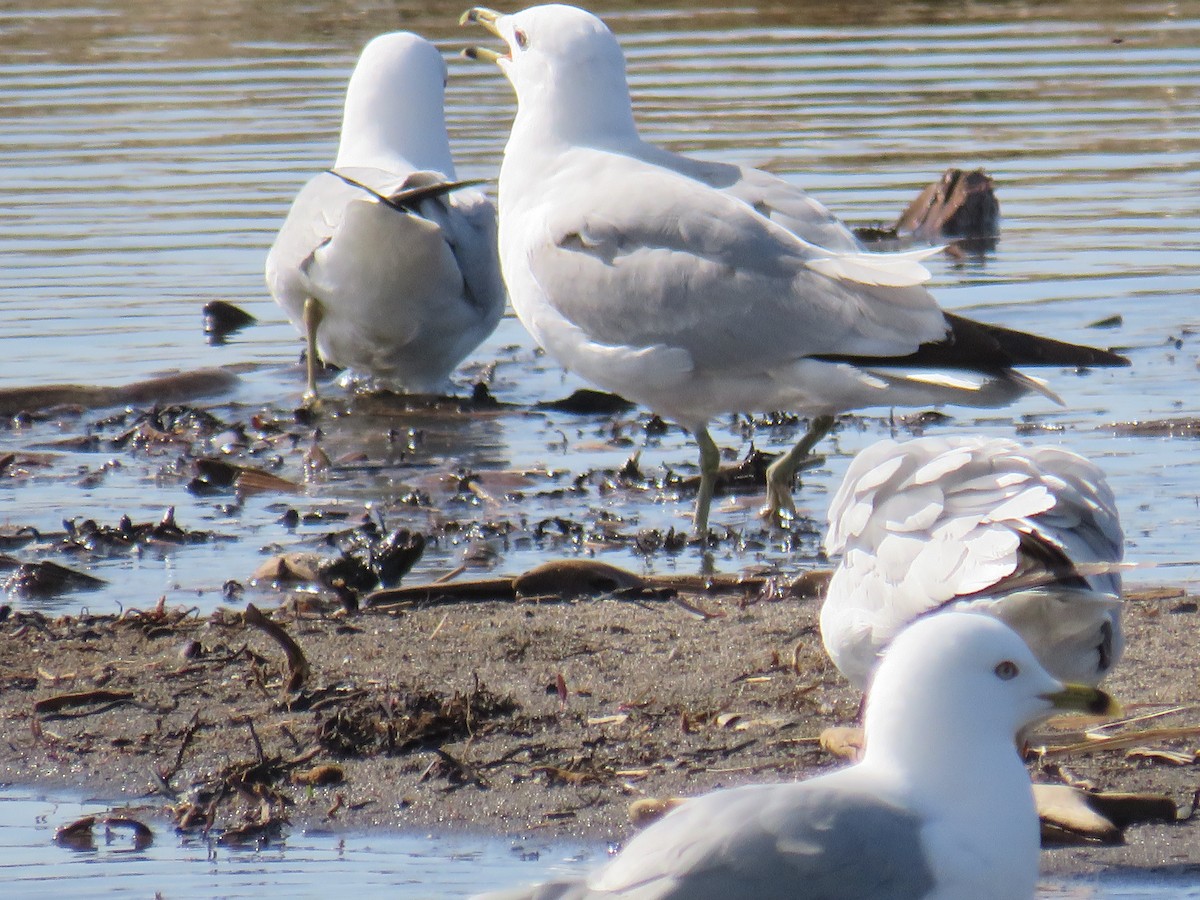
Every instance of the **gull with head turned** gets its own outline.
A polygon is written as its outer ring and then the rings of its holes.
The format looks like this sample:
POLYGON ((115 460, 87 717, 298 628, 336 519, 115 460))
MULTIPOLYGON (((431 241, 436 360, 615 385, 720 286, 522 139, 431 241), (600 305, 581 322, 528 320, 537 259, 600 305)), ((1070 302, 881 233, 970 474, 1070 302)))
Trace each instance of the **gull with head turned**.
POLYGON ((1016 371, 1019 366, 1126 366, 1121 356, 971 321, 942 311, 922 284, 931 276, 920 261, 930 249, 897 254, 867 253, 840 222, 804 194, 765 172, 692 160, 645 143, 636 131, 621 45, 598 17, 575 7, 547 4, 507 16, 477 6, 463 16, 503 39, 505 53, 473 47, 467 55, 496 62, 516 90, 517 108, 498 183, 500 261, 514 310, 531 334, 560 364, 589 381, 644 405, 690 430, 700 447, 700 484, 694 520, 696 532, 705 538, 720 454, 706 427, 714 418, 727 413, 786 410, 810 416, 809 432, 768 470, 766 513, 785 516, 795 510, 790 494, 796 470, 841 412, 864 407, 950 403, 982 407, 1001 406, 1032 390, 1053 396, 1041 382, 1016 371))
POLYGON ((364 48, 347 87, 339 150, 334 167, 313 177, 297 195, 266 260, 266 281, 273 296, 308 343, 307 399, 315 400, 317 357, 386 386, 419 392, 443 391, 452 370, 496 327, 507 301, 497 259, 494 204, 467 182, 457 181, 444 119, 445 62, 436 47, 414 33, 398 32, 377 36, 364 48))
POLYGON ((1064 685, 1045 671, 1018 635, 996 618, 972 613, 951 613, 919 621, 900 634, 885 653, 866 703, 866 752, 858 764, 802 782, 746 786, 713 792, 686 802, 634 837, 613 861, 590 877, 484 895, 483 900, 790 900, 797 897, 848 900, 964 900, 1027 900, 1035 895, 1041 834, 1029 777, 1014 743, 1018 732, 1062 709, 1109 715, 1118 711, 1110 697, 1094 688, 1064 685))
POLYGON ((863 690, 886 645, 913 620, 950 610, 968 609, 997 616, 1019 632, 1048 671, 1060 679, 1096 684, 1110 672, 1123 653, 1120 564, 1123 557, 1124 539, 1114 496, 1100 467, 1079 455, 1054 445, 1026 446, 1010 440, 967 436, 929 436, 907 441, 882 440, 867 447, 853 459, 830 505, 826 551, 838 559, 819 618, 823 642, 835 665, 857 687, 863 690))

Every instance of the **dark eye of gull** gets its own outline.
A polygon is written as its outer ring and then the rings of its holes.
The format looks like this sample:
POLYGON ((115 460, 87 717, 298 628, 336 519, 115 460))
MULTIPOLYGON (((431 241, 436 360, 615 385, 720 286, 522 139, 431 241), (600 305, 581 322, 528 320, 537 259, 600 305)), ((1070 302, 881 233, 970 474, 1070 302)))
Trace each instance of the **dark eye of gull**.
POLYGON ((995 674, 1002 680, 1010 680, 1019 674, 1019 668, 1014 662, 1006 660, 999 663, 995 668, 995 674))
POLYGON ((514 37, 518 47, 523 50, 528 47, 529 42, 527 34, 522 29, 516 29, 514 32, 514 37))

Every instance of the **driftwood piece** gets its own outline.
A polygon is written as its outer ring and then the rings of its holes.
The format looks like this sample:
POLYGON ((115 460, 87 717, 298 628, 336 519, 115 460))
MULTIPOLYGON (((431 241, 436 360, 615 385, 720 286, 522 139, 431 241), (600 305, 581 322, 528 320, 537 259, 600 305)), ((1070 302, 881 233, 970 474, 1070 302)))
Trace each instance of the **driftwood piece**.
POLYGON ((900 234, 934 242, 943 237, 974 238, 993 238, 999 233, 1000 207, 994 193, 994 181, 981 169, 965 172, 956 168, 949 168, 942 176, 940 180, 928 185, 904 211, 893 227, 900 234))
POLYGON ((597 560, 565 559, 543 563, 517 576, 454 582, 441 582, 373 591, 362 600, 365 608, 392 609, 408 606, 468 602, 509 601, 521 599, 568 600, 609 595, 669 600, 679 593, 759 593, 773 587, 798 598, 814 598, 822 596, 831 573, 827 570, 811 570, 790 581, 775 585, 768 577, 736 575, 677 575, 643 576, 597 560))
POLYGON ((203 310, 204 330, 211 345, 224 345, 226 337, 258 322, 254 316, 228 301, 214 300, 205 304, 203 310))
POLYGON ((57 713, 66 709, 95 704, 108 704, 132 701, 134 695, 130 692, 124 691, 102 690, 90 690, 86 691, 62 694, 36 701, 33 706, 35 712, 41 714, 57 713))
POLYGON ((981 169, 967 172, 952 166, 940 178, 923 189, 891 226, 856 228, 854 233, 867 244, 904 244, 923 241, 935 243, 947 238, 984 242, 992 242, 1000 233, 1000 207, 995 195, 993 179, 981 169))
POLYGON ((96 849, 94 829, 97 824, 104 824, 106 831, 121 829, 128 829, 132 838, 131 851, 140 851, 153 844, 153 831, 143 823, 129 816, 109 814, 102 816, 85 816, 56 830, 54 840, 57 845, 70 849, 90 852, 96 849))
POLYGON ((1178 821, 1177 805, 1170 797, 1152 794, 1084 791, 1069 784, 1034 784, 1033 789, 1040 820, 1043 846, 1055 846, 1089 844, 1123 844, 1125 830, 1132 825, 1152 822, 1171 823, 1178 821))
POLYGON ((9 416, 57 406, 70 405, 93 409, 134 404, 149 404, 177 402, 230 391, 238 381, 238 376, 229 370, 211 368, 162 376, 122 386, 99 386, 68 384, 6 388, 0 389, 0 415, 9 416))
MULTIPOLYGON (((25 597, 44 598, 53 597, 72 590, 96 590, 108 583, 100 578, 78 570, 72 569, 49 560, 39 562, 18 564, 15 571, 3 582, 2 588, 6 592, 25 597)), ((3 557, 4 564, 0 566, 0 570, 7 568, 10 557, 3 557)))

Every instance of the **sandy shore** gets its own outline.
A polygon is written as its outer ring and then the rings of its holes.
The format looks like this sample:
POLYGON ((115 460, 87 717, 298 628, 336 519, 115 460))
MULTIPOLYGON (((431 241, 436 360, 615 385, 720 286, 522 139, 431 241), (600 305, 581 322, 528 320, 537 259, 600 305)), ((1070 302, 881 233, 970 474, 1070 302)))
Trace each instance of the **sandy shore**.
MULTIPOLYGON (((618 599, 442 600, 349 614, 336 603, 285 604, 261 622, 241 606, 202 617, 182 609, 158 608, 115 616, 54 617, 14 611, 0 625, 0 778, 8 782, 83 787, 92 795, 165 805, 162 827, 212 828, 228 840, 256 840, 287 827, 447 829, 619 840, 630 833, 629 804, 641 798, 683 796, 748 781, 805 777, 839 762, 820 748, 817 738, 824 726, 852 723, 860 701, 824 656, 815 625, 819 601, 802 591, 756 581, 721 593, 633 591, 618 599)), ((1107 684, 1134 717, 1181 704, 1176 714, 1120 726, 1119 733, 1146 733, 1102 752, 1056 753, 1029 763, 1036 780, 1068 780, 1108 791, 1146 791, 1168 795, 1186 812, 1197 787, 1193 752, 1199 690, 1191 663, 1197 604, 1175 589, 1136 592, 1128 600, 1129 655, 1107 684), (1173 740, 1147 731, 1167 726, 1179 729, 1173 740)), ((1045 855, 1048 871, 1086 872, 1112 866, 1176 867, 1200 864, 1194 824, 1132 826, 1124 846, 1056 849, 1045 855)), ((1075 736, 1062 733, 1049 743, 1070 744, 1075 736)))

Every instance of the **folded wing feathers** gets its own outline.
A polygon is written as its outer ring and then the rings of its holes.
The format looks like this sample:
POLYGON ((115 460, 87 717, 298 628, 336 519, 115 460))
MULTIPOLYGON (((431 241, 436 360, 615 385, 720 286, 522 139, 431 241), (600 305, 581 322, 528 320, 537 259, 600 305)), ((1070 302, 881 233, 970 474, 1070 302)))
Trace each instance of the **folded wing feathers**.
MULTIPOLYGON (((1086 459, 1058 448, 1025 448, 1012 441, 975 438, 927 438, 902 444, 887 440, 867 449, 854 460, 830 507, 830 530, 825 544, 830 554, 854 552, 859 574, 872 567, 894 588, 903 584, 904 593, 923 594, 936 606, 950 597, 984 592, 1018 570, 1021 533, 1030 535, 1058 549, 1066 559, 1083 564, 1120 561, 1124 542, 1113 497, 1102 472, 1086 459)), ((1092 575, 1087 579, 1095 590, 1117 595, 1120 589, 1119 572, 1092 575)))
POLYGON ((871 286, 894 287, 910 287, 922 284, 931 279, 932 275, 920 261, 942 251, 942 246, 898 253, 849 253, 826 256, 810 260, 806 263, 807 267, 827 277, 871 286))

